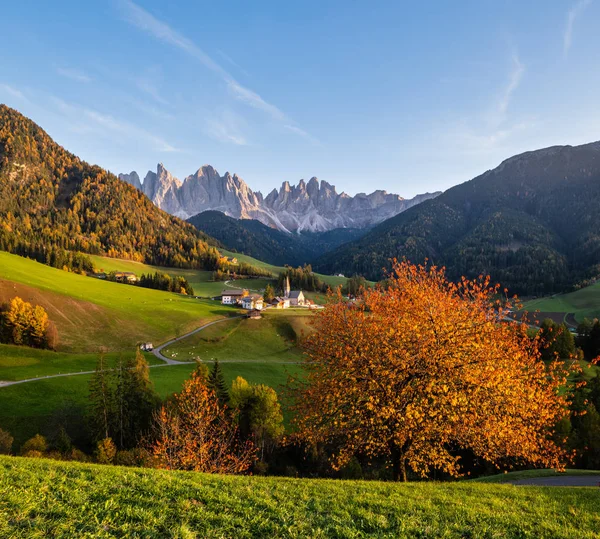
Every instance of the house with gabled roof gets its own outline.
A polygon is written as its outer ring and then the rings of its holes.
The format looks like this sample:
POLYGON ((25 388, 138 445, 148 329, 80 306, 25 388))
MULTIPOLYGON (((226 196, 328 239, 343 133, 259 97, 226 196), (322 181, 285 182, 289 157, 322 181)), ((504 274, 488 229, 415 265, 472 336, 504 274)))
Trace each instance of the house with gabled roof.
POLYGON ((232 289, 228 290, 223 290, 221 296, 221 300, 222 304, 227 305, 236 305, 241 304, 243 298, 249 295, 248 290, 242 289, 232 289))
POLYGON ((263 309, 264 305, 264 301, 263 297, 259 294, 250 294, 242 298, 241 302, 242 308, 249 310, 257 310, 259 311, 263 309))

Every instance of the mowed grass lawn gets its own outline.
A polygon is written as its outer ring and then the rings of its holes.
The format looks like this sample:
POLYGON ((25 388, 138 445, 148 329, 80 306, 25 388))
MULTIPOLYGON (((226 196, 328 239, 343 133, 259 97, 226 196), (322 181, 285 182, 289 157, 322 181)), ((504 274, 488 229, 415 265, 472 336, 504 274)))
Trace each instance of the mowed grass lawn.
POLYGON ((590 319, 596 318, 600 318, 600 283, 597 283, 567 294, 558 294, 552 297, 540 298, 528 301, 524 303, 524 309, 532 313, 536 310, 542 312, 555 312, 574 313, 577 321, 580 322, 586 317, 590 319))
POLYGON ((109 350, 128 350, 141 341, 150 341, 157 344, 190 331, 210 320, 229 315, 231 310, 222 307, 218 302, 200 300, 178 294, 104 281, 56 269, 16 255, 0 252, 0 301, 7 301, 16 295, 46 308, 57 327, 60 341, 59 350, 74 352, 95 352, 102 348, 109 350))
POLYGON ((0 537, 86 537, 269 538, 356 538, 360 537, 463 538, 549 538, 588 539, 597 538, 600 527, 600 488, 545 488, 476 483, 418 483, 400 484, 377 482, 229 476, 115 467, 15 457, 0 457, 0 537))
POLYGON ((252 320, 245 318, 238 318, 217 324, 173 344, 162 350, 163 354, 176 360, 187 360, 200 359, 207 362, 216 359, 222 361, 249 361, 262 363, 300 361, 301 352, 297 345, 304 329, 308 327, 308 318, 302 314, 290 315, 284 310, 267 312, 260 320, 252 320))

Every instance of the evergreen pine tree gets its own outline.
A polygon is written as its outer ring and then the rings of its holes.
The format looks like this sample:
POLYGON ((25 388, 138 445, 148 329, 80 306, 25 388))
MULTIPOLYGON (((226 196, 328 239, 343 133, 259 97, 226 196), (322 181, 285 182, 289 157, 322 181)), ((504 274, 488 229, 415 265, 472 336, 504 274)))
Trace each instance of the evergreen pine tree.
POLYGON ((93 436, 97 440, 109 437, 111 419, 112 415, 113 397, 113 393, 110 381, 110 374, 107 370, 106 361, 103 354, 100 354, 97 363, 96 368, 89 385, 90 395, 90 426, 93 436))
POLYGON ((219 360, 215 360, 208 377, 208 386, 216 393, 220 407, 229 404, 229 395, 222 370, 218 361, 219 360))

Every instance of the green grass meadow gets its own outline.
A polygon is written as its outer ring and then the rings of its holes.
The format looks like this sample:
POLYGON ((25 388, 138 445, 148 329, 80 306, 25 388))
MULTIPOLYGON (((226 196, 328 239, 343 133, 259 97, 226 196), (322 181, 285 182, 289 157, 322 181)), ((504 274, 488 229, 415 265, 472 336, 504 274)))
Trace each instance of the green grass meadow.
POLYGON ((9 538, 82 537, 262 538, 351 538, 370 537, 393 538, 548 538, 595 539, 600 529, 600 488, 524 487, 468 482, 442 484, 433 482, 400 484, 376 482, 208 475, 189 472, 172 472, 0 456, 0 536, 9 538))
POLYGON ((530 300, 524 303, 524 309, 532 313, 536 310, 542 312, 553 312, 574 313, 576 321, 580 322, 586 317, 590 319, 600 318, 600 283, 596 283, 576 291, 565 294, 558 294, 551 297, 547 297, 530 300))
POLYGON ((190 331, 208 321, 231 314, 231 309, 225 308, 215 301, 197 299, 177 294, 118 283, 104 281, 52 268, 34 261, 0 251, 0 284, 4 284, 2 299, 6 300, 19 294, 24 299, 44 306, 57 326, 60 340, 59 350, 73 352, 95 352, 102 348, 109 350, 128 350, 141 341, 151 341, 157 344, 190 331))

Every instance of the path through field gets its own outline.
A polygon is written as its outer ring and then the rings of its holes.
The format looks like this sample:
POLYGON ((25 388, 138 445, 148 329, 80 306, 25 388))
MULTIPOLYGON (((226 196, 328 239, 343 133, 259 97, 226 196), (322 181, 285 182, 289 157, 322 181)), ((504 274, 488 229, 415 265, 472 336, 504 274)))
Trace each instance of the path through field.
MULTIPOLYGON (((153 354, 159 359, 165 362, 164 364, 150 365, 149 368, 165 367, 169 366, 191 364, 195 361, 179 361, 168 358, 160 353, 165 347, 201 331, 212 325, 230 320, 234 318, 240 318, 246 315, 238 315, 213 321, 200 327, 177 338, 169 341, 159 346, 153 350, 153 354)), ((54 378, 94 374, 95 371, 78 371, 80 372, 64 373, 13 381, 4 381, 0 380, 0 388, 25 383, 54 378)))

